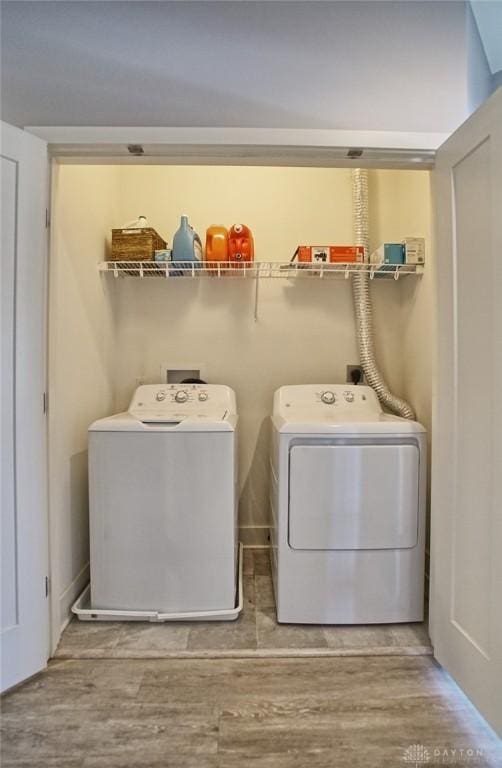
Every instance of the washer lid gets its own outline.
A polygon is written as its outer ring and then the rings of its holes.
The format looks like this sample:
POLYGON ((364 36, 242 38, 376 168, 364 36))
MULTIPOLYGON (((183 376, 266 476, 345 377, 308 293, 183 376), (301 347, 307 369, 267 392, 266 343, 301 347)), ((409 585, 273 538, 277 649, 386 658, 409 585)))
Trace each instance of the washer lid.
POLYGON ((185 432, 230 431, 234 430, 237 422, 235 395, 231 389, 223 385, 174 384, 170 385, 142 385, 135 391, 128 412, 100 420, 91 425, 90 431, 181 431, 185 432))
POLYGON ((416 422, 383 412, 375 392, 372 388, 361 385, 350 385, 321 384, 317 385, 300 385, 286 386, 277 390, 274 396, 273 423, 276 429, 282 433, 315 434, 348 434, 399 433, 403 434, 425 432, 424 427, 416 422))

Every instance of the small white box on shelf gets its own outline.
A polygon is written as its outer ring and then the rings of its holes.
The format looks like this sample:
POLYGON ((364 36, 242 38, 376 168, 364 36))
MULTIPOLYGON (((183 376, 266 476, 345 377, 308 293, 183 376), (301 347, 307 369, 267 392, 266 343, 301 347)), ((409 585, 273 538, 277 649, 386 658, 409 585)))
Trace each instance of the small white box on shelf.
POLYGON ((411 238, 406 238, 401 242, 404 246, 405 256, 405 263, 413 265, 424 265, 425 261, 425 238, 413 237, 411 238))

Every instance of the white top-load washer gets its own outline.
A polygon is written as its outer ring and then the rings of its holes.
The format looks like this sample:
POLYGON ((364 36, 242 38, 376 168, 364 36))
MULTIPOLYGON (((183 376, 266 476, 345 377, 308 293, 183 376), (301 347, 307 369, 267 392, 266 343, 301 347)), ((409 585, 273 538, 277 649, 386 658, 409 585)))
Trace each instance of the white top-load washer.
POLYGON ((174 384, 139 386, 127 412, 96 421, 89 429, 91 608, 112 611, 156 611, 168 618, 168 614, 182 614, 231 611, 235 607, 237 558, 236 435, 237 419, 235 393, 224 385, 174 384))
POLYGON ((383 413, 375 392, 370 387, 349 385, 282 386, 274 395, 271 464, 271 555, 278 620, 282 622, 347 624, 422 621, 423 613, 426 482, 426 430, 416 422, 383 413))

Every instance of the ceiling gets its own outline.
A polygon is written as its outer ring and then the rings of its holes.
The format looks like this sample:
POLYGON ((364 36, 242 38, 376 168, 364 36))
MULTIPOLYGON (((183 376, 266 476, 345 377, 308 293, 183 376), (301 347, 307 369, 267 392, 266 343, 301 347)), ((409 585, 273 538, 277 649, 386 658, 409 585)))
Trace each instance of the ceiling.
POLYGON ((200 126, 366 129, 381 130, 451 132, 465 117, 465 4, 458 2, 2 2, 2 118, 17 125, 200 126))

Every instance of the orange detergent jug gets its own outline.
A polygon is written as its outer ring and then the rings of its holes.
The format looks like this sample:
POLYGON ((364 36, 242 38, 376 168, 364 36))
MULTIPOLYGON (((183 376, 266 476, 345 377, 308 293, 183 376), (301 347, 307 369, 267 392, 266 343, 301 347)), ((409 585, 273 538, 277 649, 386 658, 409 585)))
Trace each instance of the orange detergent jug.
POLYGON ((247 226, 240 224, 235 224, 230 229, 228 237, 228 259, 232 264, 233 268, 242 268, 245 263, 253 262, 254 258, 254 246, 253 237, 251 231, 247 226))
MULTIPOLYGON (((204 260, 207 262, 228 262, 228 232, 226 228, 222 226, 212 225, 206 230, 206 238, 204 260)), ((212 274, 217 274, 217 269, 211 270, 212 274)), ((210 267, 214 266, 211 263, 210 267)))

